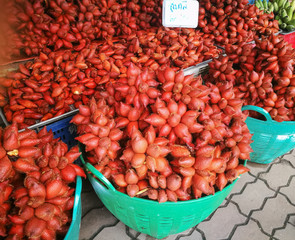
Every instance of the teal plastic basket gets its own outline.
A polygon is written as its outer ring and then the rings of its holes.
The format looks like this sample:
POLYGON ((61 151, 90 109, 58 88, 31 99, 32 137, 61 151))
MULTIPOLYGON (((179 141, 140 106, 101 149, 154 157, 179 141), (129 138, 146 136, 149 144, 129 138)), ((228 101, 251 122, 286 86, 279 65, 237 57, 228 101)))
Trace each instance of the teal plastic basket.
POLYGON ((136 231, 144 233, 159 239, 182 232, 196 225, 208 217, 213 211, 217 209, 224 200, 229 194, 237 180, 236 180, 221 191, 218 192, 213 195, 208 196, 195 200, 159 203, 156 201, 148 200, 136 197, 132 198, 127 195, 117 191, 111 183, 97 170, 89 162, 85 163, 83 157, 80 158, 88 171, 87 176, 91 183, 96 193, 108 210, 117 218, 125 224, 136 231))
POLYGON ((251 146, 253 151, 250 155, 250 161, 253 162, 263 164, 269 164, 278 157, 283 155, 291 150, 295 147, 295 121, 278 122, 273 120, 267 111, 262 108, 256 106, 248 105, 243 107, 242 106, 242 110, 252 110, 257 112, 263 115, 266 119, 266 121, 256 119, 251 117, 247 117, 246 123, 251 134, 253 134, 251 146))
MULTIPOLYGON (((54 135, 54 138, 61 138, 61 140, 67 144, 69 148, 77 144, 77 142, 73 139, 76 135, 76 131, 72 127, 70 121, 73 116, 68 117, 59 119, 58 121, 48 124, 42 124, 44 125, 39 124, 37 127, 33 126, 31 128, 38 132, 40 130, 45 126, 47 127, 47 131, 51 129, 54 135)), ((81 223, 82 209, 81 197, 82 187, 82 180, 80 176, 77 176, 76 178, 75 197, 72 217, 72 221, 68 231, 64 239, 65 240, 79 240, 80 227, 81 223)), ((75 162, 76 164, 81 162, 79 157, 75 162)))
POLYGON ((65 240, 78 240, 79 238, 80 227, 81 223, 82 207, 81 198, 82 184, 82 180, 80 176, 77 176, 76 181, 75 197, 73 210, 72 221, 68 231, 64 239, 65 240))

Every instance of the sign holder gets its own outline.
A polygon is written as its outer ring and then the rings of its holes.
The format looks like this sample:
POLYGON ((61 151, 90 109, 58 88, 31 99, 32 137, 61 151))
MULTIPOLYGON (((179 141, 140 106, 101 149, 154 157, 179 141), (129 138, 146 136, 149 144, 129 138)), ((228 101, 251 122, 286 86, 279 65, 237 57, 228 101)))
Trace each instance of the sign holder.
POLYGON ((163 3, 162 20, 163 26, 168 27, 190 28, 196 28, 198 25, 199 6, 199 2, 195 0, 164 0, 163 3))

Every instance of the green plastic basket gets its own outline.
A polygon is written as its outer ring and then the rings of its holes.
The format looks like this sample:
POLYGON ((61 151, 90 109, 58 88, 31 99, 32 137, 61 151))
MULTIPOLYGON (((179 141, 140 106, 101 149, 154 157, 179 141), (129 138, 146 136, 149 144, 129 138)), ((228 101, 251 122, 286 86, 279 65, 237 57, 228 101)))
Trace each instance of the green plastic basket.
POLYGON ((208 217, 224 200, 229 194, 237 180, 236 180, 221 191, 218 192, 214 195, 207 196, 196 200, 192 200, 176 202, 171 202, 159 203, 155 201, 138 198, 132 198, 127 195, 117 191, 111 183, 97 170, 89 162, 85 163, 83 157, 81 157, 82 162, 91 173, 87 172, 87 176, 91 183, 96 193, 108 210, 118 219, 131 228, 139 232, 145 233, 153 237, 161 239, 170 235, 182 232, 196 225, 208 217))
POLYGON ((80 176, 77 176, 76 181, 75 197, 73 210, 72 221, 68 231, 64 239, 65 240, 78 240, 79 238, 80 227, 81 223, 82 207, 81 198, 82 184, 82 180, 80 176))
POLYGON ((266 164, 270 163, 278 157, 283 155, 291 150, 295 147, 295 121, 278 122, 273 120, 267 111, 262 108, 256 106, 248 105, 243 107, 242 106, 242 110, 252 110, 258 112, 263 115, 266 119, 266 121, 256 119, 251 117, 247 117, 246 123, 251 134, 253 134, 251 146, 253 151, 250 155, 250 161, 255 163, 266 164))

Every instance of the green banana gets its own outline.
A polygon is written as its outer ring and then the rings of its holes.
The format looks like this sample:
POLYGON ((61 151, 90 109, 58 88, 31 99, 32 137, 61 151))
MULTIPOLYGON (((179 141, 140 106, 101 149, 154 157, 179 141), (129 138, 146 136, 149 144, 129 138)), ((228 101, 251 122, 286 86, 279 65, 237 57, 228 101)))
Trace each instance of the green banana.
POLYGON ((259 9, 261 9, 261 7, 259 3, 259 1, 255 1, 255 6, 259 9))
POLYGON ((287 0, 279 0, 278 4, 279 8, 282 8, 285 4, 287 0))
POLYGON ((281 19, 278 20, 279 25, 281 25, 283 22, 282 23, 281 19))
POLYGON ((274 5, 272 3, 269 7, 269 9, 270 13, 274 11, 274 5))
POLYGON ((293 0, 290 5, 290 9, 291 7, 290 11, 290 15, 288 14, 291 19, 292 19, 294 14, 295 8, 295 0, 293 0))
POLYGON ((287 24, 285 23, 283 23, 279 25, 281 29, 285 29, 287 26, 287 24))
POLYGON ((290 5, 287 9, 287 14, 290 20, 291 20, 293 15, 293 11, 291 6, 290 5))
POLYGON ((291 19, 290 20, 288 15, 283 18, 283 22, 287 24, 291 19))
POLYGON ((284 13, 285 9, 281 8, 280 7, 279 14, 282 18, 283 15, 283 11, 284 13))
POLYGON ((255 4, 260 10, 264 10, 262 9, 264 8, 262 3, 261 0, 256 0, 255 4))
POLYGON ((283 0, 277 0, 277 5, 278 3, 279 8, 279 10, 282 4, 283 0))
POLYGON ((290 2, 288 1, 286 1, 283 7, 284 8, 286 9, 290 6, 290 2))
POLYGON ((286 24, 290 25, 294 25, 295 27, 295 20, 294 19, 290 21, 286 24))
POLYGON ((280 18, 286 18, 284 17, 288 16, 287 12, 284 8, 281 12, 280 16, 282 17, 280 18))
POLYGON ((265 10, 267 10, 268 9, 267 0, 263 0, 263 5, 265 10))
POLYGON ((274 12, 276 13, 280 10, 279 9, 277 2, 274 2, 273 4, 274 8, 274 12))
POLYGON ((295 25, 287 25, 286 30, 288 31, 292 31, 295 27, 295 25))

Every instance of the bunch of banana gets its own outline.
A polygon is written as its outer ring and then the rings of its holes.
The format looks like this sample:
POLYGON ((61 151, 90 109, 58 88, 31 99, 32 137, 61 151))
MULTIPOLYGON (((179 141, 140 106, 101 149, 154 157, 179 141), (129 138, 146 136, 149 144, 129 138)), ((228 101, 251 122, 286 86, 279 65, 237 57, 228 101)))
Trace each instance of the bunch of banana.
POLYGON ((280 28, 281 29, 285 31, 291 31, 295 29, 295 0, 290 1, 288 0, 274 0, 271 2, 266 3, 266 0, 260 1, 262 0, 256 0, 255 4, 258 8, 267 12, 267 11, 271 12, 273 11, 275 15, 275 19, 278 20, 280 28))
POLYGON ((274 11, 274 6, 271 2, 267 2, 267 0, 255 0, 255 4, 257 8, 258 7, 261 11, 262 10, 267 13, 270 13, 274 11))

